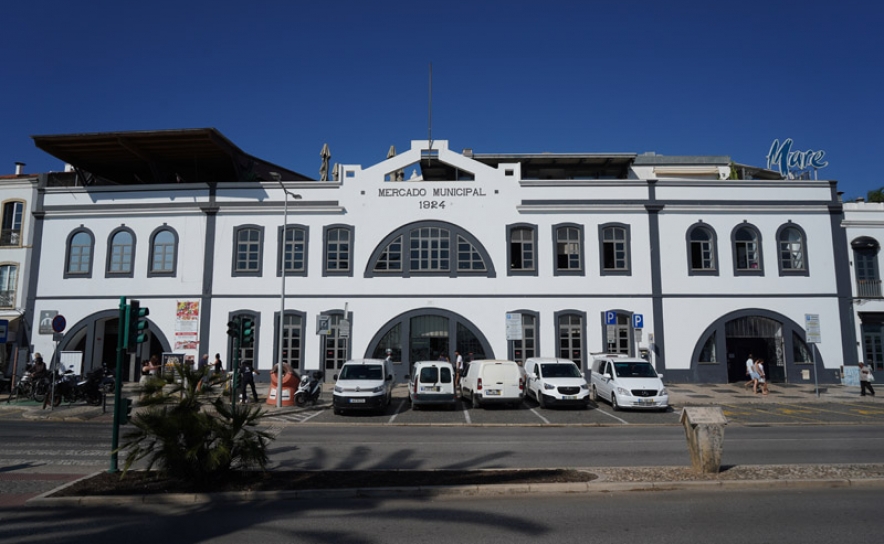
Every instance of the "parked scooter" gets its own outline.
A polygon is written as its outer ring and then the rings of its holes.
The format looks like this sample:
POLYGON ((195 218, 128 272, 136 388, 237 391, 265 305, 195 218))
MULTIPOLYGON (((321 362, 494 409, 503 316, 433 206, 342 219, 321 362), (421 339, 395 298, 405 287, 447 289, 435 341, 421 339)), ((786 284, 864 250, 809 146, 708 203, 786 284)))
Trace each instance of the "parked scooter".
POLYGON ((296 406, 304 406, 309 402, 313 405, 317 404, 322 391, 322 371, 315 371, 310 374, 302 376, 294 399, 296 406))
POLYGON ((53 399, 53 406, 59 406, 63 400, 70 404, 82 400, 91 405, 97 406, 102 403, 104 394, 101 388, 101 383, 105 376, 105 368, 96 368, 88 373, 84 380, 70 369, 57 375, 53 399))

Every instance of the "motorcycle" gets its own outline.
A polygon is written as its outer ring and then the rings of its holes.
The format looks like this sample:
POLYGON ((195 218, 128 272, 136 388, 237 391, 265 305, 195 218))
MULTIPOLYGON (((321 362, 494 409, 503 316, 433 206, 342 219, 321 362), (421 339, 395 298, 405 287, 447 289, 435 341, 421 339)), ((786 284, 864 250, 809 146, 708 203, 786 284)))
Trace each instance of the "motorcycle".
POLYGON ((101 371, 102 370, 100 385, 102 392, 106 394, 113 394, 116 386, 115 375, 114 371, 108 368, 107 363, 102 363, 101 371))
POLYGON ((312 374, 306 375, 301 378, 298 388, 295 394, 294 401, 297 406, 304 406, 309 402, 313 405, 317 404, 322 391, 322 372, 315 370, 312 374))
POLYGON ((105 377, 105 368, 96 368, 88 373, 85 380, 71 370, 57 375, 52 403, 54 407, 59 406, 63 400, 70 404, 82 400, 93 407, 102 404, 104 393, 100 385, 105 377))

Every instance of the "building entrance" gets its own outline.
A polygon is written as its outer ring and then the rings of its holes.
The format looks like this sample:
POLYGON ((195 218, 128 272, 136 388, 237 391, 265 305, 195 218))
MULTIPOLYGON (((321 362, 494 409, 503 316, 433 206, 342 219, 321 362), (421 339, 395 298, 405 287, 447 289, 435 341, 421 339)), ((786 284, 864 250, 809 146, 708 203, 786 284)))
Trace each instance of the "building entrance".
POLYGON ((396 372, 396 379, 400 382, 410 371, 411 367, 416 361, 447 359, 455 363, 455 352, 459 352, 467 362, 471 356, 475 359, 494 358, 493 351, 481 331, 471 322, 459 314, 434 308, 428 309, 414 310, 396 317, 379 330, 369 345, 365 357, 382 359, 386 357, 386 350, 390 349, 396 372))
POLYGON ((768 381, 774 383, 782 383, 786 381, 783 343, 782 324, 772 319, 758 316, 748 316, 728 321, 725 326, 726 336, 726 351, 728 355, 728 379, 730 383, 749 380, 746 374, 746 361, 750 355, 756 360, 760 358, 764 360, 764 369, 768 381))

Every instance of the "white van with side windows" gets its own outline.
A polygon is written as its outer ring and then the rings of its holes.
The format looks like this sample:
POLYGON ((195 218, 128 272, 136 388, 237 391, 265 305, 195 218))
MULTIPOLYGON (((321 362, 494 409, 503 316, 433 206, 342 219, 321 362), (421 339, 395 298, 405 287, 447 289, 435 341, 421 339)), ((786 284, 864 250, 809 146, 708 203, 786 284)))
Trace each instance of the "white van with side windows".
POLYGON ((668 409, 668 393, 662 381, 662 375, 657 373, 651 364, 647 360, 614 354, 594 357, 591 370, 591 398, 595 401, 601 399, 611 403, 614 410, 625 408, 652 409, 664 411, 668 409))
POLYGON ((391 403, 392 391, 394 384, 394 370, 391 362, 379 359, 356 359, 345 362, 339 373, 334 375, 333 410, 335 414, 340 414, 346 410, 373 410, 382 411, 391 403))
POLYGON ((588 407, 589 395, 589 386, 583 374, 573 360, 543 357, 536 357, 525 360, 524 368, 527 381, 526 390, 526 395, 535 399, 541 408, 569 405, 573 406, 588 407))
POLYGON ((409 399, 414 410, 424 406, 441 405, 451 410, 455 410, 457 405, 454 381, 454 370, 451 362, 441 361, 419 361, 414 364, 408 383, 409 399))
POLYGON ((474 408, 488 404, 508 404, 516 407, 522 402, 525 392, 525 380, 522 368, 515 361, 501 360, 477 360, 470 363, 468 370, 461 380, 461 395, 465 402, 469 401, 474 408))

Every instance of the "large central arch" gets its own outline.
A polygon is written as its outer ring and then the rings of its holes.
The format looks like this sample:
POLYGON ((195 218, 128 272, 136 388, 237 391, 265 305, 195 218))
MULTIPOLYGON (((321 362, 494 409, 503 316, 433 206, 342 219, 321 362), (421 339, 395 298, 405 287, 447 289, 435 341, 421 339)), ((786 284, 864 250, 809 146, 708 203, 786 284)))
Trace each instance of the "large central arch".
POLYGON ((397 363, 396 368, 397 380, 402 380, 410 371, 411 366, 419 360, 436 360, 442 355, 449 357, 453 363, 456 350, 467 360, 471 352, 475 359, 494 358, 494 353, 486 337, 476 325, 458 313, 438 308, 421 308, 404 312, 385 323, 374 335, 367 347, 364 357, 384 359, 387 348, 391 350, 393 360, 397 363))
MULTIPOLYGON (((825 369, 820 353, 812 346, 806 343, 805 331, 802 326, 782 314, 765 309, 749 308, 728 313, 719 318, 706 329, 695 346, 691 361, 691 368, 684 377, 687 382, 706 383, 732 383, 746 380, 745 362, 750 355, 754 358, 764 358, 767 377, 774 383, 802 383, 814 370, 814 359, 817 369, 825 369)), ((820 383, 836 383, 835 373, 821 370, 819 376, 820 383)), ((669 369, 667 373, 670 379, 677 377, 679 371, 669 369)))

